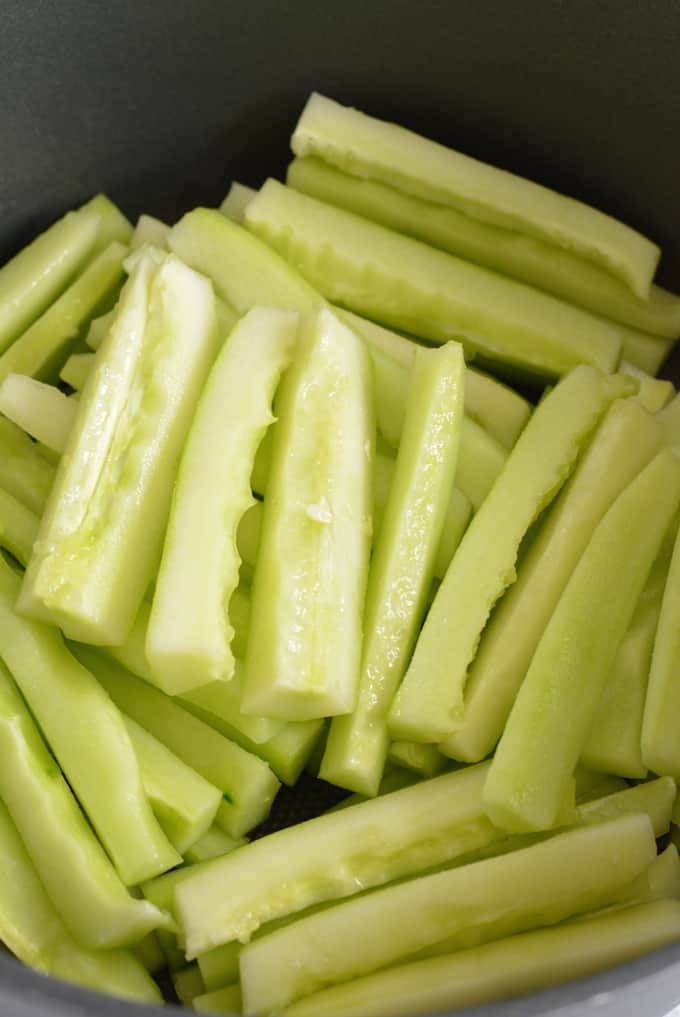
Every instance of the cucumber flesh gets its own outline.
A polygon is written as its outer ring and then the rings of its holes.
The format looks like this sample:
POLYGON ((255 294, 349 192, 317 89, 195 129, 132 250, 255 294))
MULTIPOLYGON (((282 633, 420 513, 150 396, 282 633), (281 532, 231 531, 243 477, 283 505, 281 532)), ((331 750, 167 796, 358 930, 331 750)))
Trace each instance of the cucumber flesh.
POLYGON ((240 986, 237 982, 233 984, 196 997, 192 1004, 194 1009, 198 1012, 211 1013, 238 1014, 242 1012, 242 995, 240 986))
POLYGON ((680 700, 680 684, 678 663, 680 659, 680 627, 678 623, 680 608, 680 530, 676 539, 662 601, 653 651, 643 718, 641 743, 643 763, 655 772, 673 776, 676 780, 680 779, 680 752, 673 736, 673 718, 675 709, 680 700))
POLYGON ((473 419, 465 418, 462 423, 460 450, 456 474, 456 485, 469 500, 474 511, 478 510, 505 466, 508 456, 507 450, 479 425, 473 419))
POLYGON ((142 214, 137 221, 130 243, 131 250, 135 250, 145 245, 149 245, 160 248, 165 247, 171 228, 168 224, 153 216, 142 214))
POLYGON ((661 451, 626 488, 603 517, 577 565, 542 636, 514 704, 490 768, 484 792, 485 806, 494 822, 509 830, 543 830, 552 827, 566 786, 586 742, 608 674, 662 541, 680 502, 680 463, 666 450, 661 451))
POLYGON ((245 671, 242 663, 237 660, 234 675, 229 682, 213 682, 183 694, 179 697, 182 703, 197 706, 205 713, 213 716, 231 728, 236 729, 251 742, 258 744, 266 742, 275 737, 285 727, 285 721, 269 717, 244 714, 241 710, 241 700, 243 695, 245 682, 245 671))
POLYGON ((514 936, 451 954, 403 965, 318 992, 294 1003, 283 1011, 286 1017, 409 1017, 505 1000, 593 974, 614 965, 621 964, 680 939, 680 903, 674 900, 659 900, 589 917, 514 936))
POLYGON ((538 184, 489 165, 413 133, 404 128, 371 117, 312 92, 290 142, 296 156, 315 156, 355 176, 378 180, 419 198, 455 208, 473 218, 545 241, 595 264, 617 278, 640 299, 647 299, 661 250, 643 235, 597 209, 538 184))
POLYGON ((650 819, 655 837, 660 837, 669 832, 676 791, 675 781, 670 777, 661 777, 591 801, 578 807, 579 818, 587 822, 599 822, 621 816, 645 812, 650 819))
POLYGON ((173 699, 152 686, 138 679, 102 654, 80 645, 72 645, 73 653, 88 667, 110 695, 116 705, 210 783, 219 788, 224 798, 218 810, 216 823, 232 837, 241 837, 267 817, 279 784, 266 763, 228 740, 189 713, 173 699))
POLYGON ((99 349, 110 329, 115 318, 116 308, 99 317, 93 319, 90 323, 85 339, 86 345, 95 352, 99 349))
POLYGON ((485 758, 493 749, 501 735, 517 692, 528 669, 537 645, 567 582, 597 524, 616 498, 658 451, 661 437, 657 422, 631 399, 616 401, 605 415, 576 465, 573 475, 540 527, 519 566, 517 580, 498 605, 483 634, 466 683, 463 713, 458 727, 443 744, 442 751, 456 759, 474 761, 485 758))
POLYGON ((217 337, 213 292, 209 282, 169 255, 159 263, 150 255, 142 255, 124 289, 112 329, 99 352, 95 371, 79 401, 79 412, 42 520, 35 552, 27 570, 21 597, 22 610, 43 617, 49 614, 70 637, 96 644, 120 644, 126 639, 158 561, 178 460, 198 395, 216 351, 217 337))
POLYGON ((642 758, 641 743, 642 723, 652 655, 662 601, 670 564, 674 534, 677 529, 677 521, 664 540, 664 544, 652 568, 635 610, 631 623, 618 649, 614 664, 608 677, 588 739, 581 755, 581 763, 593 769, 637 779, 646 778, 648 770, 642 758))
POLYGON ((516 934, 618 901, 632 881, 647 869, 657 854, 648 817, 636 815, 571 830, 518 851, 393 885, 346 901, 301 919, 244 946, 239 957, 245 1012, 256 1016, 276 1012, 298 998, 327 986, 397 964, 421 951, 445 944, 448 950, 516 934))
POLYGON ((55 470, 53 465, 41 454, 36 445, 20 428, 0 415, 0 486, 16 498, 35 514, 41 516, 54 480, 55 470))
POLYGON ((248 940, 260 925, 312 906, 407 876, 425 867, 448 861, 499 838, 499 834, 482 813, 480 796, 487 769, 486 764, 429 780, 276 832, 251 843, 223 859, 217 860, 183 883, 176 896, 177 912, 186 935, 188 955, 192 957, 234 939, 248 940), (288 859, 285 884, 281 881, 280 858, 288 859), (331 854, 335 861, 332 867, 326 863, 331 854))
POLYGON ((454 208, 424 200, 372 179, 349 175, 316 157, 294 159, 287 171, 288 185, 319 200, 341 207, 455 255, 526 283, 591 312, 644 331, 672 338, 680 336, 680 298, 652 284, 647 300, 636 297, 623 283, 595 264, 545 241, 474 218, 454 208))
POLYGON ((656 375, 675 346, 675 340, 661 337, 631 329, 626 329, 622 334, 622 355, 625 361, 634 365, 652 375, 656 375))
POLYGON ((56 629, 19 617, 13 609, 21 581, 4 560, 0 559, 0 638, 2 659, 14 678, 44 734, 48 744, 125 884, 134 885, 177 865, 181 858, 166 838, 154 816, 144 791, 136 756, 119 712, 90 673, 68 651, 56 629), (81 721, 74 725, 75 715, 81 721))
POLYGON ((242 224, 245 211, 247 205, 257 192, 254 189, 233 181, 227 194, 219 207, 219 211, 228 218, 237 223, 242 224))
POLYGON ((470 359, 479 355, 542 379, 558 377, 582 362, 609 372, 615 369, 620 356, 622 326, 605 321, 540 292, 401 235, 292 190, 269 179, 246 209, 246 226, 287 260, 328 300, 382 323, 438 343, 454 339, 462 342, 470 359))
POLYGON ((74 353, 69 356, 60 371, 59 378, 77 392, 82 390, 94 365, 94 354, 90 353, 74 353))
POLYGON ((371 536, 372 497, 371 482, 375 442, 371 365, 364 343, 324 308, 301 326, 297 355, 278 392, 271 470, 268 480, 260 548, 254 574, 250 628, 246 658, 246 681, 242 704, 243 712, 301 721, 349 712, 353 708, 357 691, 362 616, 371 536))
POLYGON ((0 546, 9 552, 21 565, 25 567, 31 555, 34 542, 37 535, 39 524, 39 517, 8 492, 0 488, 0 546))
POLYGON ((77 405, 56 387, 36 380, 24 374, 8 374, 0 383, 0 411, 8 418, 38 441, 60 454, 64 451, 77 413, 77 405))
POLYGON ((185 863, 190 864, 210 860, 225 855, 247 843, 247 838, 232 838, 214 824, 185 852, 185 863))
POLYGON ((222 348, 201 394, 180 462, 146 638, 146 654, 157 685, 170 694, 179 694, 215 681, 232 679, 236 659, 230 646, 234 634, 228 618, 228 606, 239 579, 240 558, 236 544, 236 533, 240 520, 253 501, 250 481, 256 450, 273 417, 271 404, 280 379, 291 360, 297 339, 298 315, 259 307, 241 319, 222 348))
POLYGON ((403 767, 426 778, 434 777, 451 765, 449 760, 433 745, 402 741, 395 741, 390 744, 388 751, 388 760, 398 766, 403 767))
POLYGON ((361 668, 357 703, 352 713, 332 720, 319 775, 322 779, 365 795, 377 794, 389 747, 386 717, 393 697, 403 677, 424 614, 457 463, 463 417, 464 367, 462 348, 457 344, 449 344, 436 350, 420 350, 416 356, 406 420, 378 540, 374 545, 366 597, 361 668))
POLYGON ((656 378, 632 364, 622 360, 620 368, 622 373, 637 380, 639 384, 639 390, 635 398, 649 413, 656 413, 664 408, 673 398, 675 394, 675 389, 672 382, 656 378))
POLYGON ((135 944, 151 930, 168 924, 162 913, 147 903, 136 900, 128 894, 80 810, 58 767, 49 753, 5 667, 0 670, 0 745, 3 761, 0 771, 0 793, 52 902, 73 936, 81 945, 93 949, 107 949, 135 944))
POLYGON ((626 390, 627 382, 619 377, 607 379, 589 367, 578 367, 550 392, 533 414, 492 489, 468 527, 437 594, 422 629, 407 673, 392 705, 389 724, 393 738, 429 742, 441 742, 460 725, 463 714, 463 695, 468 667, 473 660, 482 631, 494 604, 516 578, 515 567, 520 544, 531 524, 556 495, 574 467, 577 455, 612 399, 626 390))
POLYGON ((120 289, 124 276, 123 262, 128 249, 120 243, 113 243, 94 259, 70 286, 31 327, 26 330, 0 358, 0 382, 11 373, 26 374, 40 379, 52 381, 84 328, 95 315, 111 306, 120 289))

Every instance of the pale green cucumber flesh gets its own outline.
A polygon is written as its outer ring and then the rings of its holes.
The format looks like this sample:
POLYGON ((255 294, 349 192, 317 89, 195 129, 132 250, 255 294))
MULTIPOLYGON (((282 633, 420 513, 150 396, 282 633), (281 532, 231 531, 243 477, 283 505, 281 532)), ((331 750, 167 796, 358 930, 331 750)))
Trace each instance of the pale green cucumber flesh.
POLYGON ((36 446, 24 432, 10 421, 0 415, 0 485, 35 514, 41 515, 54 480, 55 468, 39 451, 36 446))
POLYGON ((185 863, 190 864, 210 860, 225 855, 248 842, 245 838, 238 839, 230 837, 216 825, 212 825, 185 853, 185 863))
POLYGON ((242 223, 245 210, 250 200, 255 196, 256 192, 254 189, 234 181, 231 185, 229 190, 219 207, 219 211, 228 218, 237 223, 242 223))
POLYGON ((39 526, 39 517, 8 492, 0 487, 0 546, 7 550, 21 565, 25 567, 30 557, 39 526))
POLYGON ((55 452, 61 454, 66 446, 77 412, 77 405, 56 387, 36 380, 26 375, 13 373, 6 376, 0 383, 0 412, 37 440, 55 452))
POLYGON ((166 244, 171 228, 168 224, 153 216, 145 214, 141 214, 137 222, 130 241, 131 250, 135 250, 147 244, 159 248, 163 248, 166 244))
POLYGON ((90 353, 74 353, 69 356, 60 371, 60 379, 77 392, 82 390, 87 379, 94 365, 94 354, 90 353))
POLYGON ((513 706, 491 766, 484 793, 485 806, 496 824, 510 830, 545 829, 554 824, 559 803, 586 741, 611 666, 649 572, 680 501, 680 463, 665 449, 630 483, 601 520, 574 571, 543 634, 513 706))

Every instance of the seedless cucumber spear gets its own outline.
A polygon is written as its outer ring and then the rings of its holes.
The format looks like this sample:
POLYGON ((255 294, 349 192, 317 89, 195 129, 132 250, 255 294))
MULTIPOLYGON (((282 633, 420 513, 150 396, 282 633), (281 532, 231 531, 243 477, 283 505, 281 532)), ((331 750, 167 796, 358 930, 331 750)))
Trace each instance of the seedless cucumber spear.
POLYGON ((372 528, 372 480, 375 434, 371 363, 364 344, 325 308, 304 322, 299 334, 296 358, 284 378, 276 398, 277 421, 258 560, 255 567, 243 702, 243 711, 301 721, 349 712, 354 706, 357 690, 362 619, 372 528))
POLYGON ((552 190, 469 157, 391 123, 383 122, 315 93, 311 94, 290 141, 297 156, 315 156, 357 177, 377 180, 422 199, 455 208, 476 219, 538 238, 597 265, 619 280, 640 299, 647 299, 660 254, 658 246, 628 226, 598 210, 552 190))
POLYGON ((565 789, 585 744, 609 672, 649 572, 680 501, 680 463, 665 449, 630 483, 601 520, 568 583, 538 645, 491 764, 484 792, 484 802, 492 820, 509 830, 546 829, 553 826, 565 789))
POLYGON ((514 700, 526 673, 537 645, 563 590, 595 527, 617 496, 658 451, 661 443, 661 430, 657 422, 631 399, 615 401, 602 420, 577 462, 574 472, 538 530, 519 566, 517 580, 501 600, 484 631, 465 686, 464 707, 457 728, 443 744, 442 751, 456 759, 473 762, 485 758, 493 749, 501 735, 514 700))
POLYGON ((173 257, 141 253, 119 300, 114 324, 98 354, 97 364, 80 398, 79 413, 42 521, 34 555, 27 570, 21 596, 21 610, 56 621, 70 637, 99 644, 124 642, 157 565, 178 460, 200 389, 216 352, 218 340, 213 292, 210 283, 173 257))
POLYGON ((418 351, 402 438, 378 541, 373 550, 366 600, 361 668, 357 703, 352 713, 332 720, 319 777, 365 795, 377 794, 388 751, 387 712, 403 675, 423 616, 457 463, 463 410, 464 360, 461 345, 451 343, 437 350, 418 351))
POLYGON ((633 815, 562 833, 522 850, 382 888, 302 918, 245 946, 240 953, 240 972, 245 1014, 265 1016, 323 987, 393 965, 445 940, 449 949, 508 936, 625 899, 631 883, 648 868, 656 856, 656 847, 648 817, 633 815))
POLYGON ((0 768, 0 796, 7 807, 51 900, 73 936, 83 946, 93 949, 105 949, 136 944, 153 928, 168 927, 168 919, 149 903, 135 899, 128 894, 79 808, 71 791, 41 738, 21 697, 4 667, 0 667, 0 750, 4 764, 0 768))
POLYGON ((530 525, 553 499, 573 469, 579 450, 614 397, 627 394, 629 381, 618 376, 604 377, 590 367, 580 366, 563 379, 538 406, 509 457, 506 466, 468 528, 454 556, 421 631, 408 671, 393 703, 389 723, 393 738, 440 743, 458 726, 463 714, 463 694, 467 672, 489 614, 501 594, 514 582, 518 548, 530 525))
POLYGON ((121 950, 115 951, 87 950, 77 944, 55 910, 5 806, 0 801, 0 939, 20 961, 41 972, 69 980, 112 995, 148 1002, 161 1002, 161 994, 143 966, 132 954, 121 950))
POLYGON ((237 324, 221 351, 202 392, 181 459, 146 638, 146 654, 158 685, 169 694, 181 693, 219 679, 231 679, 234 669, 233 630, 228 617, 228 603, 238 583, 240 560, 236 544, 236 529, 247 508, 253 503, 250 480, 256 449, 273 418, 271 405, 280 377, 292 359, 299 321, 294 313, 256 308, 237 324))
POLYGON ((0 415, 0 485, 33 512, 41 515, 54 480, 55 468, 40 452, 36 446, 22 430, 6 418, 0 415))
POLYGON ((557 378, 582 362, 609 372, 616 368, 620 355, 622 326, 605 321, 543 293, 459 259, 345 211, 296 192, 270 178, 245 210, 245 225, 291 263, 326 299, 373 319, 437 343, 453 339, 462 341, 469 356, 481 356, 507 370, 509 366, 532 378, 557 378))
POLYGON ((60 765, 124 882, 133 885, 175 866, 181 859, 163 833, 154 816, 143 788, 136 756, 120 713, 95 679, 69 652, 57 629, 18 616, 13 609, 20 586, 20 579, 0 556, 0 654, 26 699, 60 765))

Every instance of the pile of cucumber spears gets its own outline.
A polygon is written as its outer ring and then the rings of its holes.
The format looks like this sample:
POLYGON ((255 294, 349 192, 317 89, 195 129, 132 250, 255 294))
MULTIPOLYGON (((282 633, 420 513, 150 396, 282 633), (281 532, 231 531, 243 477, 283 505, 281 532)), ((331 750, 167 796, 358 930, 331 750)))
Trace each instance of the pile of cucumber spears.
POLYGON ((397 1017, 502 998, 586 974, 680 938, 680 806, 675 804, 680 762, 680 396, 657 374, 680 331, 680 299, 652 284, 660 251, 641 234, 589 207, 314 94, 295 129, 287 185, 269 179, 257 193, 235 183, 221 209, 192 210, 172 227, 144 215, 135 227, 102 195, 64 216, 0 270, 0 940, 35 969, 122 997, 160 1001, 156 975, 197 1011, 309 1017, 397 1017), (248 840, 267 817, 281 783, 294 786, 305 768, 349 793, 339 806, 312 820, 248 840))

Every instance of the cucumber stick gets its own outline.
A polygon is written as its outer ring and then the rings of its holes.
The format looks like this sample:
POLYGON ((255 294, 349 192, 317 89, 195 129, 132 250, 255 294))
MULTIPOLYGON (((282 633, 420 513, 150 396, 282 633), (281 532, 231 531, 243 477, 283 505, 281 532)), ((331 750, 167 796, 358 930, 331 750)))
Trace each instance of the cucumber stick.
POLYGON ((662 437, 658 423, 631 399, 616 401, 607 412, 581 456, 571 477, 540 527, 520 564, 517 580, 500 602, 484 631, 466 683, 463 712, 458 727, 443 744, 443 752, 465 762, 483 759, 491 752, 501 735, 515 697, 529 666, 536 647, 569 578, 592 534, 594 528, 618 495, 659 450, 662 437))
POLYGON ((622 334, 622 353, 625 361, 652 375, 657 374, 676 343, 675 340, 640 332, 635 330, 627 329, 622 334))
POLYGON ((235 673, 229 682, 215 681, 183 694, 179 697, 184 705, 199 707, 202 711, 215 717, 231 727, 235 728, 250 741, 258 744, 266 742, 276 736, 285 727, 285 721, 268 717, 244 714, 240 706, 245 684, 245 670, 241 661, 236 661, 235 673))
POLYGON ((203 1013, 213 1013, 233 1014, 242 1013, 242 995, 239 983, 235 983, 195 997, 192 1003, 194 1010, 203 1013))
POLYGON ((423 777, 429 778, 437 775, 447 768, 449 761, 434 745, 403 741, 395 741, 390 744, 388 751, 388 761, 406 769, 423 777))
POLYGON ((210 783, 219 788, 224 797, 215 820, 230 836, 239 837, 266 819, 279 784, 266 763, 229 741, 214 730, 194 717, 169 696, 134 676, 102 654, 79 645, 73 645, 73 652, 92 672, 109 694, 117 706, 210 783))
POLYGON ((25 567, 31 555, 33 546, 39 528, 39 517, 8 492, 0 488, 0 546, 9 552, 21 565, 25 567))
POLYGON ((73 936, 82 945, 95 950, 135 944, 151 930, 168 924, 156 908, 129 895, 87 823, 58 767, 49 753, 16 687, 3 666, 0 670, 0 750, 4 764, 0 769, 0 797, 5 803, 52 902, 73 936))
POLYGON ((114 205, 104 195, 99 195, 76 211, 68 213, 37 238, 0 269, 0 351, 6 350, 59 296, 88 259, 115 241, 128 242, 132 232, 130 224, 114 205))
POLYGON ((185 852, 185 864, 191 864, 210 860, 225 855, 247 843, 247 838, 232 838, 214 824, 185 852))
POLYGON ((319 774, 322 779, 368 796, 377 794, 385 763, 389 742, 386 720, 391 701, 402 679, 422 620, 457 464, 463 413, 464 360, 461 345, 450 343, 436 350, 421 349, 417 354, 405 423, 394 473, 377 543, 374 547, 366 597, 362 656, 357 703, 352 713, 332 720, 319 774))
POLYGON ((295 155, 317 157, 357 177, 377 180, 427 201, 452 207, 475 219, 534 237, 570 252, 606 270, 641 299, 647 299, 660 254, 659 248, 640 233, 598 210, 538 184, 476 160, 391 123, 383 122, 312 92, 290 141, 295 155))
POLYGON ((130 242, 131 249, 135 250, 145 245, 151 245, 155 247, 162 248, 165 246, 171 227, 160 219, 146 214, 141 214, 138 219, 130 242))
POLYGON ((190 958, 235 939, 247 941, 260 925, 324 902, 353 894, 452 859, 490 843, 501 836, 484 815, 480 797, 488 766, 484 764, 440 777, 286 828, 254 841, 226 857, 214 861, 183 882, 176 895, 177 912, 186 936, 187 953, 190 958), (280 858, 286 857, 286 878, 281 880, 280 858))
POLYGON ((639 382, 639 390, 635 397, 638 402, 650 413, 656 413, 664 408, 673 398, 675 394, 675 388, 672 382, 654 377, 647 372, 624 360, 620 366, 621 373, 633 378, 639 382))
POLYGON ((55 620, 69 637, 97 644, 124 642, 143 596, 156 570, 178 461, 198 395, 215 354, 218 338, 211 284, 170 255, 157 262, 152 254, 140 255, 121 296, 114 324, 99 352, 97 363, 80 399, 78 416, 57 474, 21 594, 22 611, 55 620))
POLYGON ((515 566, 520 543, 533 522, 559 491, 574 466, 577 455, 612 399, 626 392, 627 381, 618 377, 604 378, 590 367, 582 366, 570 373, 539 405, 519 439, 494 487, 469 525, 439 589, 420 634, 411 663, 390 711, 390 731, 398 739, 441 743, 458 725, 463 714, 463 697, 467 668, 473 659, 484 626, 495 602, 516 579, 515 566))
POLYGON ((222 792, 185 764, 165 746, 129 717, 123 718, 139 764, 143 786, 156 816, 169 839, 180 855, 184 855, 210 828, 222 800, 222 792))
POLYGON ((401 235, 345 211, 317 201, 269 179, 246 209, 246 226, 292 264, 304 278, 326 298, 364 316, 438 343, 453 339, 462 341, 470 358, 481 354, 487 360, 509 364, 531 376, 554 378, 583 362, 607 371, 615 369, 620 356, 622 328, 540 292, 401 235))
POLYGON ((119 243, 113 243, 94 259, 71 285, 28 330, 22 334, 0 358, 0 382, 11 373, 27 374, 40 379, 53 380, 82 330, 97 313, 110 307, 122 284, 124 276, 123 262, 129 249, 119 243))
POLYGON ((669 832, 676 791, 675 782, 672 777, 662 777, 630 787, 618 792, 583 803, 578 808, 579 820, 587 822, 595 822, 643 812, 647 814, 652 824, 654 836, 658 839, 669 832))
POLYGON ((228 618, 228 606, 239 579, 240 558, 236 545, 236 533, 240 520, 253 501, 250 480, 256 450, 272 418, 272 401, 280 378, 292 358, 297 335, 298 315, 259 307, 248 313, 237 325, 220 352, 201 395, 181 459, 146 638, 146 654, 158 686, 170 694, 178 694, 220 679, 231 679, 234 670, 233 631, 228 618))
POLYGON ((516 279, 590 311, 634 328, 672 338, 680 336, 680 298, 652 284, 647 301, 635 296, 625 285, 602 268, 570 252, 523 233, 484 222, 454 208, 424 200, 372 179, 349 175, 316 157, 294 159, 287 171, 288 185, 319 200, 338 206, 460 257, 516 279))
POLYGON ((34 442, 16 425, 0 415, 0 486, 36 514, 41 515, 54 480, 55 468, 40 452, 34 442))
POLYGON ((649 572, 680 501, 680 463, 665 449, 630 483, 601 520, 576 567, 541 638, 502 735, 485 785, 484 798, 488 812, 496 824, 510 830, 545 829, 553 826, 565 789, 585 744, 609 672, 649 572))
POLYGON ((371 364, 364 344, 325 308, 301 326, 296 358, 284 378, 276 399, 277 420, 262 528, 260 551, 254 572, 250 627, 246 659, 246 678, 242 706, 244 711, 299 721, 350 712, 357 694, 362 617, 372 528, 372 479, 375 435, 371 364))
POLYGON ((77 413, 77 404, 54 386, 36 380, 26 374, 9 374, 0 383, 0 412, 36 439, 60 455, 65 447, 77 413))
POLYGON ((227 194, 219 207, 219 211, 228 218, 237 223, 242 223, 244 213, 248 203, 256 194, 255 190, 238 182, 233 181, 227 194))
POLYGON ((85 337, 85 343, 92 351, 96 352, 102 344, 112 325, 115 318, 116 308, 96 318, 91 321, 85 337))
POLYGON ((639 814, 569 831, 520 850, 401 883, 346 901, 297 921, 244 946, 239 957, 245 1014, 263 1015, 278 1011, 298 998, 326 986, 389 967, 445 940, 453 949, 527 931, 538 926, 555 923, 579 913, 614 903, 622 897, 630 883, 647 869, 657 854, 649 819, 639 814))
POLYGON ((680 939, 680 901, 660 900, 591 916, 506 938, 446 955, 405 964, 318 992, 296 1002, 284 1010, 285 1017, 409 1017, 494 1002, 533 992, 577 978, 582 978, 614 965, 621 964, 680 939))
POLYGON ((25 698, 61 768, 126 885, 135 885, 178 864, 180 857, 168 841, 154 817, 143 787, 136 756, 119 712, 94 678, 68 651, 57 629, 18 616, 13 609, 21 581, 4 561, 0 558, 0 654, 25 698))
POLYGON ((643 719, 641 744, 643 761, 652 771, 673 776, 676 780, 680 779, 680 752, 676 743, 673 721, 680 698, 679 662, 680 658, 680 626, 678 622, 680 607, 680 530, 676 540, 661 606, 653 652, 643 719))
POLYGON ((677 523, 671 529, 651 570, 627 631, 618 648, 614 664, 608 676, 588 738, 581 755, 583 765, 602 771, 630 778, 644 778, 648 772, 642 757, 641 744, 642 723, 653 649, 672 552, 673 537, 677 529, 677 523))
POLYGON ((69 356, 60 371, 60 379, 70 386, 73 389, 78 392, 82 390, 89 375, 94 365, 94 354, 90 353, 74 353, 69 356))
POLYGON ((140 963, 132 954, 124 951, 97 951, 84 949, 75 942, 51 903, 12 820, 4 805, 0 801, 0 939, 20 961, 41 972, 69 980, 99 991, 144 1002, 161 1002, 160 992, 140 963))

